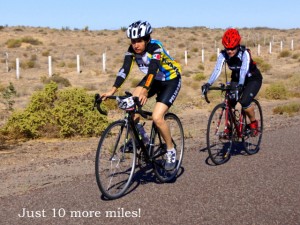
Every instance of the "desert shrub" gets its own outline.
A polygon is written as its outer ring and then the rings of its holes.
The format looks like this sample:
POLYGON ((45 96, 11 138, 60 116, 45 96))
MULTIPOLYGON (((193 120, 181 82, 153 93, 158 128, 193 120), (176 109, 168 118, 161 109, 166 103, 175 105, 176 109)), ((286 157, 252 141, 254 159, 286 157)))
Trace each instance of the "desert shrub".
POLYGON ((273 83, 275 84, 271 84, 268 88, 267 86, 265 93, 265 97, 268 99, 273 99, 277 100, 282 99, 287 99, 288 93, 288 92, 285 86, 281 83, 273 83))
POLYGON ((51 109, 56 98, 57 85, 53 82, 45 87, 44 90, 36 92, 32 95, 30 103, 24 111, 19 110, 14 112, 8 120, 4 127, 2 132, 6 135, 16 139, 21 138, 36 138, 44 135, 38 131, 44 126, 51 123, 53 121, 51 109))
POLYGON ((300 104, 298 103, 289 103, 289 104, 278 106, 273 109, 273 113, 276 114, 282 114, 286 113, 291 116, 292 115, 296 113, 300 112, 300 104))
POLYGON ((91 50, 87 50, 86 53, 86 55, 91 56, 97 55, 97 53, 95 51, 91 50))
POLYGON ((201 65, 198 65, 198 69, 200 70, 204 70, 205 68, 203 64, 199 64, 201 65))
POLYGON ((17 39, 10 39, 5 43, 7 46, 7 48, 16 48, 21 46, 22 42, 21 40, 17 39))
POLYGON ((37 39, 33 38, 28 36, 29 37, 24 37, 20 40, 24 43, 28 43, 32 45, 39 45, 43 43, 37 39))
POLYGON ((31 37, 23 37, 25 38, 17 39, 10 39, 4 44, 6 44, 8 48, 15 48, 20 47, 22 43, 28 43, 34 45, 38 45, 43 43, 41 42, 37 39, 35 39, 31 37))
POLYGON ((48 57, 50 54, 50 50, 46 50, 42 52, 42 56, 44 56, 48 57))
POLYGON ((203 72, 202 72, 195 74, 196 75, 192 78, 196 81, 201 81, 206 79, 206 77, 203 72))
POLYGON ((292 55, 293 60, 294 59, 298 59, 300 55, 300 54, 296 53, 292 55))
POLYGON ((284 50, 279 53, 279 58, 285 57, 289 57, 291 54, 292 53, 288 50, 284 50))
POLYGON ((63 61, 60 62, 56 65, 59 67, 65 67, 66 65, 67 64, 63 61))
POLYGON ((70 62, 67 64, 68 68, 76 68, 77 66, 77 64, 73 62, 70 62))
POLYGON ((96 111, 92 111, 91 107, 93 103, 94 96, 87 93, 84 89, 76 88, 70 88, 58 90, 58 86, 55 82, 51 82, 45 86, 43 90, 35 92, 32 96, 29 105, 22 111, 15 111, 8 120, 1 133, 12 138, 27 138, 52 137, 92 136, 95 135, 100 135, 101 133, 107 125, 106 117, 102 116, 96 111))
POLYGON ((23 69, 34 68, 36 64, 35 61, 29 60, 28 61, 22 62, 20 63, 20 67, 23 69))
POLYGON ((256 57, 252 59, 257 63, 257 65, 261 72, 265 72, 269 71, 272 67, 271 65, 265 62, 264 61, 262 58, 256 57))
POLYGON ((38 55, 35 54, 31 55, 30 59, 33 61, 36 61, 37 60, 37 56, 38 55))
POLYGON ((62 87, 67 87, 71 86, 71 85, 70 81, 66 78, 60 76, 56 74, 55 74, 50 77, 49 78, 45 77, 42 78, 42 82, 45 84, 47 84, 51 82, 54 82, 58 84, 62 87))
POLYGON ((60 129, 59 135, 63 137, 67 137, 79 135, 82 136, 91 136, 100 134, 104 130, 107 125, 107 121, 105 117, 100 117, 100 114, 96 111, 92 111, 91 107, 95 96, 87 94, 84 89, 76 88, 69 88, 58 92, 57 98, 54 109, 53 109, 55 117, 55 122, 60 129))
POLYGON ((214 54, 209 58, 209 61, 214 62, 217 60, 217 56, 218 55, 214 54))
POLYGON ((8 86, 6 88, 2 88, 1 86, 1 98, 2 96, 1 102, 6 106, 6 110, 10 110, 9 111, 13 110, 13 104, 16 102, 12 99, 16 96, 17 93, 15 88, 11 82, 10 82, 8 86))

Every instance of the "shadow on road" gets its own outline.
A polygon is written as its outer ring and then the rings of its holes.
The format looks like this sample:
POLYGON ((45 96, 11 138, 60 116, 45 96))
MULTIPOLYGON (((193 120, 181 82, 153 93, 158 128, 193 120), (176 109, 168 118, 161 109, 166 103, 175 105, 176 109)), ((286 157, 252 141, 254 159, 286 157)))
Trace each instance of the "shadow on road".
MULTIPOLYGON (((136 172, 134 176, 131 184, 127 191, 125 192, 121 198, 131 193, 135 190, 141 185, 144 185, 149 183, 164 184, 158 180, 153 170, 153 167, 150 165, 149 165, 142 167, 138 167, 138 171, 136 172)), ((179 178, 184 172, 184 167, 181 166, 179 169, 175 178, 168 182, 166 183, 175 183, 178 177, 179 178)), ((107 199, 103 194, 99 197, 104 201, 109 201, 111 200, 107 199)))
MULTIPOLYGON (((239 155, 249 155, 244 151, 244 147, 242 142, 234 142, 233 147, 232 151, 231 149, 230 157, 236 156, 239 155)), ((205 163, 210 166, 219 166, 214 163, 213 163, 211 159, 208 154, 206 160, 205 158, 205 163)), ((199 152, 206 152, 208 151, 207 147, 206 147, 199 149, 199 152)), ((226 163, 229 161, 224 162, 226 163)))

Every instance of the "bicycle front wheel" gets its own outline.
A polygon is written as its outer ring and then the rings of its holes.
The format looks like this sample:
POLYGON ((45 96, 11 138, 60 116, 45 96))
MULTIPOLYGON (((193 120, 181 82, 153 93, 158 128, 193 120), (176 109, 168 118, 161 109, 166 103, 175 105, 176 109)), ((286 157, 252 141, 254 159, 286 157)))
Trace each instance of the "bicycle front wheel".
POLYGON ((184 133, 182 125, 180 120, 175 114, 171 113, 167 113, 165 116, 165 120, 169 127, 171 133, 172 141, 176 150, 176 167, 172 170, 165 170, 166 154, 167 150, 166 145, 160 134, 156 128, 154 140, 154 145, 150 154, 153 161, 154 171, 157 177, 160 182, 170 182, 174 180, 181 166, 183 158, 184 148, 184 133))
POLYGON ((95 170, 97 183, 100 190, 105 197, 109 199, 115 199, 121 197, 125 193, 129 186, 133 177, 134 172, 135 168, 136 158, 136 148, 133 136, 133 133, 129 130, 124 121, 120 120, 121 121, 116 121, 109 125, 102 135, 98 145, 95 162, 95 170))
MULTIPOLYGON (((224 163, 228 161, 231 155, 230 152, 233 144, 232 137, 232 131, 229 129, 231 125, 231 118, 228 118, 227 125, 226 124, 226 120, 225 116, 226 112, 224 103, 219 103, 213 110, 210 115, 208 122, 206 139, 207 141, 207 147, 210 158, 214 164, 219 165, 224 163)), ((227 115, 230 117, 230 114, 227 115)))
POLYGON ((250 155, 254 154, 258 152, 260 148, 260 144, 262 139, 263 129, 263 118, 262 109, 258 101, 254 99, 251 104, 254 109, 255 117, 258 124, 257 130, 250 130, 250 129, 247 124, 251 124, 247 116, 246 122, 245 125, 243 142, 245 149, 246 153, 250 155))

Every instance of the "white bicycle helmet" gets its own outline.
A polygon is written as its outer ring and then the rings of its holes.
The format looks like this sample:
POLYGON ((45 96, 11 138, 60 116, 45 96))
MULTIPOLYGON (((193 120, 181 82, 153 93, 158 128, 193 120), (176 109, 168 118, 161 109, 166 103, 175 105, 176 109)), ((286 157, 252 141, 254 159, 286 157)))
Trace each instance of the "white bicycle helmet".
POLYGON ((150 35, 152 33, 152 29, 151 25, 147 21, 143 21, 139 20, 140 21, 135 22, 130 25, 129 26, 127 30, 127 37, 131 39, 135 39, 144 37, 150 35))

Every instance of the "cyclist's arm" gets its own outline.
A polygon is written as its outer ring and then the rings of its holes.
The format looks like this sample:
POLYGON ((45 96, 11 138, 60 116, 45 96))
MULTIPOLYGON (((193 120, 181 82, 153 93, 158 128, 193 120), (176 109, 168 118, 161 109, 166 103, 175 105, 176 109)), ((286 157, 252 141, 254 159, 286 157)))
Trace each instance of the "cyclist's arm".
POLYGON ((146 81, 144 87, 145 89, 149 90, 159 69, 160 64, 161 56, 162 49, 158 46, 157 47, 153 52, 152 57, 150 60, 150 61, 147 74, 146 77, 146 81))
POLYGON ((244 85, 245 80, 247 73, 248 75, 250 63, 251 58, 249 53, 247 52, 249 51, 245 51, 243 54, 242 59, 242 63, 240 71, 239 79, 239 83, 240 85, 244 85))
POLYGON ((129 51, 125 54, 125 56, 123 66, 122 66, 117 75, 115 82, 113 86, 114 87, 117 89, 123 84, 127 77, 130 72, 131 68, 132 68, 134 55, 129 51))
POLYGON ((225 58, 223 54, 221 53, 220 53, 217 60, 215 67, 208 81, 209 84, 211 85, 217 80, 221 73, 223 64, 224 64, 225 58))

